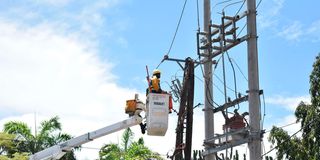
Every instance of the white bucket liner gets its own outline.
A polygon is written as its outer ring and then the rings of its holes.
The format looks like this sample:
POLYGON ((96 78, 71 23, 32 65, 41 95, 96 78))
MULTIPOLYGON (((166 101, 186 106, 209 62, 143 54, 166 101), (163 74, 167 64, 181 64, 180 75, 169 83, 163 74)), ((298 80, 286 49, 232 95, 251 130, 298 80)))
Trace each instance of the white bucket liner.
POLYGON ((168 128, 168 118, 169 108, 168 110, 169 102, 169 95, 167 94, 163 94, 149 93, 147 99, 147 106, 146 110, 147 116, 146 115, 147 123, 147 133, 148 135, 157 136, 163 136, 165 135, 168 128))

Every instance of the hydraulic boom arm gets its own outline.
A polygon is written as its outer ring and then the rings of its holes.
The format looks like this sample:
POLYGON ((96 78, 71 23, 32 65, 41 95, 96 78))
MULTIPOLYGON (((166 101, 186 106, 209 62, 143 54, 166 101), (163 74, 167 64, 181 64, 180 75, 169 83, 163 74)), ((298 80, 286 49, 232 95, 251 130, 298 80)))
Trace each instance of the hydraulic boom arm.
POLYGON ((140 124, 142 122, 142 118, 138 115, 134 115, 128 119, 122 121, 100 129, 82 135, 71 139, 65 142, 51 147, 36 153, 35 154, 30 156, 30 160, 43 160, 60 159, 66 152, 71 150, 73 148, 81 145, 91 141, 98 138, 118 131, 132 126, 140 124))
MULTIPOLYGON (((31 155, 29 160, 53 160, 60 159, 66 152, 70 151, 74 148, 98 138, 139 124, 143 125, 142 123, 143 119, 140 115, 141 111, 146 111, 147 131, 148 135, 159 136, 164 136, 167 130, 168 126, 168 118, 169 108, 168 110, 169 102, 169 94, 161 94, 149 93, 147 97, 147 110, 144 103, 138 99, 137 93, 134 100, 127 100, 125 111, 131 118, 122 121, 88 133, 82 135, 71 139, 65 142, 48 148, 31 155)), ((143 132, 144 130, 142 127, 141 129, 143 132)))

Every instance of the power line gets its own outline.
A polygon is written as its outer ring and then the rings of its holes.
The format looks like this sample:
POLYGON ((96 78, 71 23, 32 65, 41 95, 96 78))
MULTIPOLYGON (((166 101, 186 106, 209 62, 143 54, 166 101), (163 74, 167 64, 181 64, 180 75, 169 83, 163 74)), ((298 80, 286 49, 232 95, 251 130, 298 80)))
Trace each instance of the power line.
MULTIPOLYGON (((276 128, 281 128, 281 129, 292 125, 297 124, 297 122, 293 122, 282 126, 280 126, 276 128)), ((264 132, 267 133, 271 131, 272 130, 269 130, 267 131, 264 132)))
POLYGON ((257 5, 256 8, 257 9, 260 5, 262 1, 263 0, 260 0, 257 5))
MULTIPOLYGON (((223 82, 219 76, 215 74, 213 74, 219 81, 219 82, 223 84, 223 82)), ((235 90, 228 86, 225 87, 231 91, 235 92, 235 90)), ((242 93, 238 92, 236 93, 239 94, 244 95, 242 93)))
MULTIPOLYGON (((169 55, 175 40, 177 33, 179 29, 180 25, 184 12, 187 1, 188 0, 185 0, 182 10, 180 16, 176 29, 172 40, 170 46, 166 55, 167 56, 169 55)), ((157 68, 163 63, 164 59, 162 59, 158 66, 155 68, 157 68)))
POLYGON ((240 72, 245 79, 247 81, 248 81, 247 77, 246 77, 239 66, 233 58, 230 59, 233 61, 240 72))
MULTIPOLYGON (((266 111, 265 98, 264 93, 262 94, 263 98, 263 107, 264 111, 263 112, 263 116, 261 124, 261 128, 263 129, 264 121, 264 119, 266 115, 266 111)), ((260 112, 261 112, 261 111, 260 110, 260 112)))
POLYGON ((222 90, 219 86, 214 83, 213 82, 214 87, 216 87, 219 92, 223 95, 224 95, 223 91, 222 90))
MULTIPOLYGON (((234 0, 224 0, 226 1, 219 2, 215 4, 212 8, 212 10, 216 7, 225 3, 231 2, 232 1, 236 1, 234 0)), ((234 3, 227 4, 224 8, 229 7, 227 6, 233 5, 237 3, 240 3, 238 2, 232 2, 234 3)))
MULTIPOLYGON (((211 91, 208 85, 209 82, 208 82, 207 78, 204 73, 202 66, 202 63, 200 66, 202 73, 203 76, 205 80, 204 83, 205 81, 205 86, 209 93, 209 95, 211 95, 211 91)), ((214 102, 217 106, 221 106, 220 105, 216 103, 213 99, 213 97, 209 97, 211 98, 209 99, 207 94, 205 94, 206 96, 206 98, 211 107, 214 108, 214 106, 211 102, 211 101, 214 102)))
POLYGON ((240 31, 237 35, 237 38, 239 36, 247 25, 247 22, 242 28, 240 31))
MULTIPOLYGON (((306 125, 305 126, 300 128, 298 131, 293 134, 286 140, 279 144, 278 144, 267 152, 264 154, 260 156, 262 157, 268 154, 278 147, 279 145, 283 143, 289 141, 287 140, 291 140, 291 138, 301 131, 303 129, 308 126, 315 121, 317 117, 311 121, 306 125)), ((290 146, 287 150, 291 148, 290 146)), ((288 124, 291 125, 293 124, 288 124)))
MULTIPOLYGON (((222 90, 221 91, 220 87, 213 83, 213 84, 218 90, 222 95, 224 94, 222 90)), ((204 81, 202 79, 195 75, 195 76, 200 82, 204 83, 204 81)))
POLYGON ((246 1, 247 0, 243 0, 243 2, 239 9, 238 10, 235 15, 238 15, 241 10, 243 7, 246 1))
MULTIPOLYGON (((239 14, 239 13, 243 7, 246 1, 247 0, 243 0, 243 3, 242 4, 236 13, 235 16, 239 14)), ((239 36, 246 26, 248 24, 246 23, 241 29, 239 33, 238 32, 237 37, 239 36)))
POLYGON ((188 0, 185 0, 182 11, 181 10, 181 14, 176 28, 173 38, 168 51, 167 54, 168 56, 171 50, 176 37, 177 33, 179 29, 180 24, 184 13, 185 8, 187 1, 188 0))
MULTIPOLYGON (((237 35, 237 37, 238 37, 247 25, 247 23, 245 24, 244 25, 240 31, 237 35)), ((257 5, 256 8, 257 10, 260 5, 262 1, 263 0, 260 0, 257 5)), ((238 10, 237 14, 235 15, 237 15, 240 10, 238 10)), ((242 5, 243 7, 244 2, 242 5)), ((245 1, 247 0, 243 0, 245 1)), ((241 9, 241 8, 240 7, 240 9, 241 9)))
MULTIPOLYGON (((222 11, 223 9, 223 13, 225 8, 226 9, 228 7, 242 2, 246 0, 239 0, 241 1, 234 2, 229 4, 224 7, 223 7, 222 11)), ((243 2, 243 4, 244 4, 244 3, 243 2)), ((241 8, 242 8, 242 7, 241 6, 241 8)))
MULTIPOLYGON (((278 147, 281 143, 280 144, 276 144, 278 145, 274 147, 264 154, 260 156, 263 157, 271 152, 278 147)), ((282 142, 283 143, 288 141, 289 140, 303 129, 302 127, 301 129, 300 129, 289 137, 289 139, 282 142)), ((289 146, 289 148, 290 148, 290 147, 289 146)))
MULTIPOLYGON (((217 67, 217 65, 218 65, 220 60, 222 56, 220 56, 216 62, 216 64, 215 64, 213 72, 214 72, 217 67)), ((214 73, 213 74, 219 81, 219 82, 223 84, 223 82, 219 76, 214 73)), ((231 91, 235 92, 235 90, 228 86, 226 86, 228 90, 229 89, 231 91)), ((239 67, 233 59, 231 57, 231 60, 233 60, 237 67, 239 67)), ((235 93, 243 95, 242 93, 238 92, 235 93)), ((243 74, 240 68, 237 69, 239 69, 242 74, 243 74)))
POLYGON ((212 8, 214 8, 219 5, 232 1, 234 0, 224 0, 226 1, 219 2, 215 4, 212 8))
POLYGON ((91 147, 81 146, 81 149, 86 149, 97 150, 101 150, 101 148, 91 147))
MULTIPOLYGON (((228 53, 228 51, 226 51, 228 59, 231 65, 233 73, 234 82, 235 92, 234 90, 235 96, 236 99, 237 97, 237 83, 235 71, 233 64, 230 57, 228 53)), ((238 105, 238 110, 240 107, 239 102, 237 105, 238 105)))
POLYGON ((263 149, 263 153, 266 153, 265 145, 263 141, 262 140, 263 149))
POLYGON ((199 16, 200 18, 199 13, 199 0, 197 0, 197 6, 196 4, 197 8, 197 19, 198 31, 200 31, 200 20, 199 16))

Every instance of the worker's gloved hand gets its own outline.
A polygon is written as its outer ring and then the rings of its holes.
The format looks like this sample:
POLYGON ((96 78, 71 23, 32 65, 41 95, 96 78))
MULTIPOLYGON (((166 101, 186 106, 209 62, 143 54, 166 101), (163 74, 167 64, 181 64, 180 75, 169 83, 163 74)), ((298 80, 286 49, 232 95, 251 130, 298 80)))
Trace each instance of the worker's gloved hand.
POLYGON ((141 123, 139 124, 141 129, 142 134, 145 134, 146 124, 141 123))

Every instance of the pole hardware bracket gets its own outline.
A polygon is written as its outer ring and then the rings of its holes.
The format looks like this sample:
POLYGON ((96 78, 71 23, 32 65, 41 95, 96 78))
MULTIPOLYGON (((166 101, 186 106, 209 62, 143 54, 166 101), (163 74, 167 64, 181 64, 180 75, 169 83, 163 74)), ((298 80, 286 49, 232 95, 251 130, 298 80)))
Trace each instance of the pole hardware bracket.
POLYGON ((251 142, 255 140, 259 140, 262 141, 263 135, 265 132, 264 130, 259 130, 261 131, 250 131, 249 134, 249 139, 248 137, 249 142, 251 142))
POLYGON ((263 94, 263 90, 247 90, 246 93, 259 93, 259 95, 263 94))

